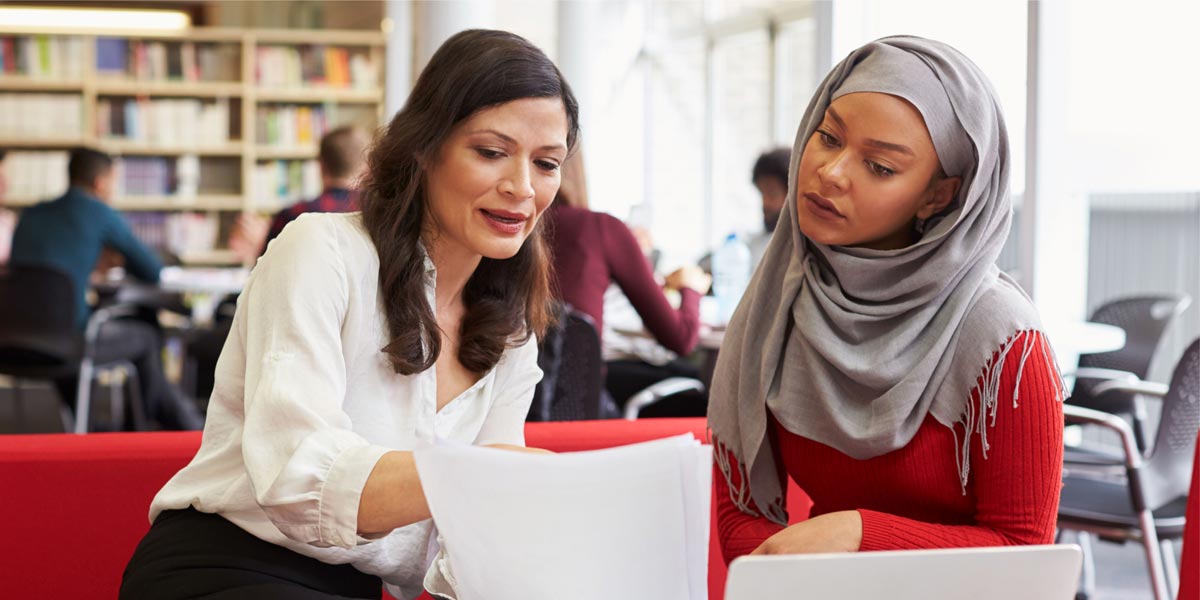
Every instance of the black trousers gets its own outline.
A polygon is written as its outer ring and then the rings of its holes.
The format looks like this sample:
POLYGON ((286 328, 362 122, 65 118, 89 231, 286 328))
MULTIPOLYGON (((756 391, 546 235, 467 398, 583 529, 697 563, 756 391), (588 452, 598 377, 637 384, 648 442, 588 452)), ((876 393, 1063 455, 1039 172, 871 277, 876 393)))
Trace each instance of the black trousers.
POLYGON ((381 599, 382 583, 379 578, 365 574, 346 564, 333 566, 259 539, 218 515, 203 513, 190 508, 185 510, 165 511, 156 520, 136 549, 125 570, 119 594, 121 600, 167 600, 200 598, 214 600, 250 599, 255 600, 295 600, 381 599))
MULTIPOLYGON (((684 359, 677 359, 667 364, 659 366, 636 360, 620 360, 608 362, 605 385, 607 390, 614 400, 623 408, 633 395, 655 383, 671 377, 679 377, 700 378, 699 368, 684 359)), ((707 394, 696 392, 686 392, 668 397, 641 410, 640 417, 686 417, 705 416, 707 411, 707 394)))
MULTIPOLYGON (((109 322, 101 327, 96 344, 96 363, 101 363, 126 359, 136 367, 144 411, 147 417, 157 422, 163 429, 178 430, 193 430, 203 428, 203 418, 194 402, 166 380, 161 360, 162 340, 157 328, 143 321, 132 319, 122 319, 109 322)), ((76 395, 78 378, 73 377, 56 380, 56 386, 62 399, 73 409, 76 395)))

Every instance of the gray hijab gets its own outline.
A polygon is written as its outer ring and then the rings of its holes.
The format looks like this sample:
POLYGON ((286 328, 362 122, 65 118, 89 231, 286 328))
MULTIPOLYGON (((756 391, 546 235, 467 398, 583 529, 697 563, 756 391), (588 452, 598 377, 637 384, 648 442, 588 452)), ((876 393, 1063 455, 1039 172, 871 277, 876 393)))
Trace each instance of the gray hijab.
MULTIPOLYGON (((986 417, 994 419, 1000 373, 1008 352, 1020 338, 1041 330, 1039 317, 1025 293, 994 265, 1010 229, 1012 213, 1008 192, 1009 154, 1005 124, 993 88, 975 64, 947 44, 915 37, 881 38, 854 51, 825 78, 808 106, 794 143, 787 201, 778 227, 725 334, 711 391, 709 423, 717 447, 716 460, 726 478, 734 501, 744 512, 786 525, 778 464, 767 440, 768 412, 788 431, 834 448, 856 459, 872 458, 906 446, 928 415, 955 431, 960 483, 966 491, 972 434, 978 433, 986 455, 986 417), (906 248, 888 251, 821 245, 802 236, 794 216, 798 167, 803 149, 833 100, 845 94, 870 91, 897 95, 914 105, 923 116, 945 175, 962 177, 956 198, 946 210, 923 225, 919 241, 906 248)), ((1027 343, 1021 368, 1035 344, 1027 343)), ((1035 359, 1053 363, 1052 357, 1040 353, 1035 359)))

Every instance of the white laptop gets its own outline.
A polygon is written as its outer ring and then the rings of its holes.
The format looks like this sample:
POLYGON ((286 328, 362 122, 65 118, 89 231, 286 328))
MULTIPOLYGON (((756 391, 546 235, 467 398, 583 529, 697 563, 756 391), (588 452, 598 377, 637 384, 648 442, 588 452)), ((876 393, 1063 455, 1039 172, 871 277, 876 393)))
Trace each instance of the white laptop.
POLYGON ((1081 549, 1073 544, 1011 547, 771 556, 746 556, 731 563, 724 600, 1073 600, 1081 566, 1081 549))

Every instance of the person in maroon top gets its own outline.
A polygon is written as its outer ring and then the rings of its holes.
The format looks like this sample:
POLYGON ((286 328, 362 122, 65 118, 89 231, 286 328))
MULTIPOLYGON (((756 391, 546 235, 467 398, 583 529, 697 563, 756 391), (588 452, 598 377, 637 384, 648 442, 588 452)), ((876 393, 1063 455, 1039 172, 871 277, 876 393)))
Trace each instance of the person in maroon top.
MULTIPOLYGON (((615 217, 587 210, 581 159, 576 152, 563 167, 563 184, 554 203, 547 212, 547 229, 556 278, 555 297, 591 317, 598 331, 603 331, 605 292, 612 283, 616 283, 639 314, 647 331, 663 346, 679 355, 689 354, 697 343, 700 330, 699 306, 701 297, 711 284, 711 278, 697 266, 685 266, 666 276, 665 287, 680 292, 680 307, 674 308, 664 294, 637 240, 629 227, 615 217)), ((636 391, 662 379, 681 374, 689 365, 677 363, 661 367, 644 363, 627 370, 622 365, 610 363, 606 387, 617 403, 622 404, 636 391)), ((701 398, 695 414, 703 414, 704 406, 701 398)))
POLYGON ((792 153, 788 195, 779 225, 725 334, 711 390, 708 422, 714 442, 714 492, 720 544, 727 562, 743 554, 792 554, 1052 543, 1054 535, 1062 472, 1063 385, 1037 313, 1028 296, 994 264, 1011 228, 1010 158, 1003 116, 989 81, 969 59, 945 44, 908 35, 880 39, 854 51, 823 80, 801 122, 792 153), (812 499, 810 515, 788 515, 786 494, 789 477, 812 499))

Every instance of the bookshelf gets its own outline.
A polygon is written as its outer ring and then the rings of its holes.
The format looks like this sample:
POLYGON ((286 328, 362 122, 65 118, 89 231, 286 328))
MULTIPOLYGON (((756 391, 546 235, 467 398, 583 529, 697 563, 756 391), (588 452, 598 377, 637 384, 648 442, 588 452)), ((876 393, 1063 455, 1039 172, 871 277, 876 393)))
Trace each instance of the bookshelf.
POLYGON ((18 209, 58 195, 66 186, 66 152, 76 145, 107 151, 117 159, 117 193, 112 205, 126 214, 139 236, 157 249, 170 251, 189 264, 233 264, 237 259, 227 248, 228 232, 240 212, 267 213, 320 192, 316 159, 318 138, 327 130, 350 123, 373 131, 384 120, 385 35, 379 32, 197 28, 169 34, 123 31, 49 30, 37 33, 0 26, 0 147, 8 151, 7 166, 10 182, 7 205, 18 209))

